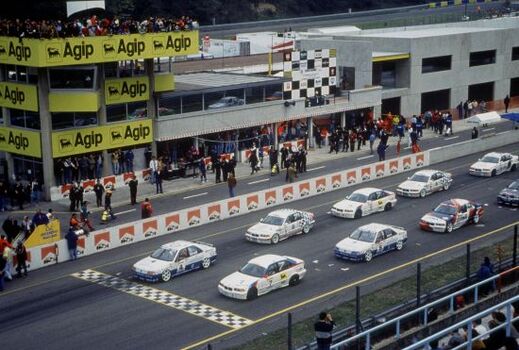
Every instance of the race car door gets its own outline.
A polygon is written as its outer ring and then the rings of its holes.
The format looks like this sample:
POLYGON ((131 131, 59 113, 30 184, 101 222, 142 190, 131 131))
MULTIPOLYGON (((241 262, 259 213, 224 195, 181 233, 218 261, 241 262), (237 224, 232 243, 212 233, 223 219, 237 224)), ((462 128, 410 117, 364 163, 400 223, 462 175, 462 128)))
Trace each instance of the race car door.
POLYGON ((189 256, 188 261, 189 259, 190 269, 202 268, 202 262, 204 258, 204 255, 201 249, 195 246, 189 246, 188 249, 189 256))
POLYGON ((511 160, 511 156, 507 155, 502 155, 500 159, 498 173, 502 173, 506 171, 511 168, 511 164, 512 164, 511 160))
POLYGON ((396 244, 399 238, 397 234, 391 228, 387 228, 383 230, 384 238, 384 252, 386 252, 396 247, 396 244))
POLYGON ((190 257, 189 252, 187 247, 182 249, 178 251, 178 253, 175 261, 177 265, 177 274, 181 274, 189 271, 194 268, 195 262, 196 256, 192 257, 190 257))
POLYGON ((437 172, 431 176, 431 184, 432 184, 430 192, 438 191, 443 187, 444 179, 445 181, 443 174, 439 172, 437 172))
POLYGON ((367 214, 370 214, 375 212, 379 210, 380 203, 379 202, 377 192, 372 192, 368 197, 367 204, 366 202, 368 209, 364 212, 367 212, 367 214))
POLYGON ((469 218, 469 212, 467 204, 463 204, 458 210, 457 218, 455 227, 458 228, 464 225, 465 225, 469 218))
POLYGON ((290 262, 286 260, 281 260, 283 261, 278 262, 279 269, 280 283, 280 287, 282 287, 288 285, 290 276, 290 272, 289 269, 293 266, 290 262))
POLYGON ((377 232, 375 240, 375 254, 373 255, 378 255, 383 253, 385 249, 384 244, 385 246, 384 238, 384 234, 383 230, 377 232))
POLYGON ((276 263, 273 263, 267 268, 266 273, 266 283, 265 287, 266 289, 265 293, 276 289, 280 287, 281 281, 281 277, 279 271, 279 267, 278 262, 274 262, 276 263))

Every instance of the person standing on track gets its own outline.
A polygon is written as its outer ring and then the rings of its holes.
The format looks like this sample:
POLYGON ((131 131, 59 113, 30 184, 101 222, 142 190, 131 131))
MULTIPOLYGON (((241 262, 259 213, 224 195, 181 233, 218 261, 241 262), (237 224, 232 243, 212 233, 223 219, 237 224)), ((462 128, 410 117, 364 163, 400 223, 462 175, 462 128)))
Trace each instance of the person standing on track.
POLYGON ((99 178, 94 186, 93 191, 95 192, 97 208, 102 206, 102 197, 105 190, 103 185, 101 185, 99 178))
POLYGON ((234 198, 235 194, 234 190, 237 184, 236 178, 231 174, 229 174, 228 177, 227 181, 229 190, 229 196, 234 198))
POLYGON ((131 205, 135 205, 136 203, 137 192, 138 184, 138 180, 137 180, 135 175, 132 175, 132 177, 128 184, 130 191, 130 195, 131 205))

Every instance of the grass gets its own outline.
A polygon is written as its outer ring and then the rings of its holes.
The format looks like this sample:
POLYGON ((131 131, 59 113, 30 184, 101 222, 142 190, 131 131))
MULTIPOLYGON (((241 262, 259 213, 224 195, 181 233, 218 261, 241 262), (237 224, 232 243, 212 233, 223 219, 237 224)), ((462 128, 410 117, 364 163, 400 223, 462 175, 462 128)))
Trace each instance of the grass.
MULTIPOLYGON (((416 297, 416 275, 412 275, 370 293, 361 296, 361 318, 365 319, 416 297)), ((422 271, 422 293, 426 293, 464 277, 466 265, 466 254, 444 263, 428 267, 422 271)), ((471 252, 471 271, 476 271, 485 256, 489 256, 493 262, 499 261, 499 256, 508 257, 512 255, 513 245, 513 238, 507 238, 491 246, 480 248, 471 252)), ((254 339, 238 347, 231 349, 266 350, 287 349, 287 329, 283 328, 259 338, 254 339)), ((316 317, 311 317, 293 325, 292 331, 294 348, 300 347, 314 340, 313 324, 316 317)), ((353 325, 355 321, 355 300, 350 300, 333 308, 333 318, 338 325, 353 325)), ((391 277, 395 278, 396 274, 391 277)))

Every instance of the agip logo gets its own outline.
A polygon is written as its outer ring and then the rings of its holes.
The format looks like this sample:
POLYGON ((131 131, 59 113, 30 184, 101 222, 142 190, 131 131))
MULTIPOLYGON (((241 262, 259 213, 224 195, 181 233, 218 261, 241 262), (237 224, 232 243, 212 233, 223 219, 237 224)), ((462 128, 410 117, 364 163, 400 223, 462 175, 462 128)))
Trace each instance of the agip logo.
POLYGON ((1 130, 0 133, 0 148, 5 149, 6 147, 15 149, 18 151, 24 151, 29 148, 30 144, 28 137, 24 136, 22 132, 7 131, 1 130))
POLYGON ((47 62, 53 63, 72 60, 75 61, 87 60, 94 56, 94 46, 83 40, 82 41, 74 40, 68 40, 63 43, 54 41, 46 45, 45 52, 47 62))
POLYGON ((24 41, 13 40, 13 41, 0 40, 0 60, 6 60, 10 58, 14 59, 18 62, 26 62, 31 59, 32 55, 32 50, 30 46, 24 44, 24 41))
POLYGON ((112 104, 148 100, 149 98, 149 79, 146 77, 138 77, 140 78, 117 79, 111 80, 107 80, 105 84, 105 100, 107 104, 112 104))

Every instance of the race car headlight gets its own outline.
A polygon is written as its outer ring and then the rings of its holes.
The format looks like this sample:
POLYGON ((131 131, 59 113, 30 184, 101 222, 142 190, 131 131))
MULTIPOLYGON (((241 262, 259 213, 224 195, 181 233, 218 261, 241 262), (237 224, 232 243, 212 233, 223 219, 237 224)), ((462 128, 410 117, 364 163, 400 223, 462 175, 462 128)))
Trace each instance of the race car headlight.
POLYGON ((240 292, 244 292, 247 290, 244 288, 234 288, 234 291, 240 292))

